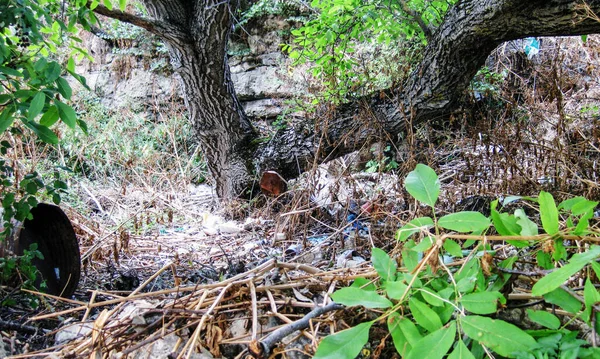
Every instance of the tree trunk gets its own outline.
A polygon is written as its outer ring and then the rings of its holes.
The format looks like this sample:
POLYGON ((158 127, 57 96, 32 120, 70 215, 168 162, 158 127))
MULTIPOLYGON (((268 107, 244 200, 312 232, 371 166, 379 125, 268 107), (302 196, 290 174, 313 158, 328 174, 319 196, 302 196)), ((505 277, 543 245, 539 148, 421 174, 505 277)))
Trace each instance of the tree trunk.
POLYGON ((235 94, 227 60, 226 48, 232 25, 232 15, 235 10, 235 4, 219 0, 202 1, 172 0, 145 0, 145 5, 151 15, 160 22, 174 24, 179 28, 175 31, 158 34, 165 39, 170 52, 171 62, 176 73, 180 78, 185 101, 196 135, 197 135, 211 175, 215 182, 217 195, 221 198, 233 198, 243 193, 253 176, 253 165, 252 161, 254 149, 252 141, 256 136, 256 132, 246 116, 235 94))
MULTIPOLYGON (((472 78, 481 67, 492 50, 504 41, 533 36, 577 35, 600 32, 600 22, 584 15, 580 0, 462 0, 449 10, 441 26, 435 31, 423 55, 423 60, 403 86, 379 93, 375 96, 361 98, 333 109, 325 108, 318 112, 315 118, 295 127, 279 131, 270 142, 254 149, 251 142, 257 135, 245 116, 235 95, 230 79, 225 50, 231 26, 232 6, 228 1, 212 0, 143 0, 154 20, 148 20, 99 7, 96 12, 141 26, 163 38, 169 47, 173 64, 182 81, 185 98, 212 175, 217 185, 217 194, 223 198, 230 198, 241 193, 250 181, 254 168, 260 170, 276 170, 286 178, 293 178, 315 162, 323 162, 358 149, 371 139, 378 138, 383 132, 394 138, 409 126, 431 119, 447 117, 457 106, 472 78)), ((600 13, 600 0, 590 0, 586 2, 594 13, 600 13)))

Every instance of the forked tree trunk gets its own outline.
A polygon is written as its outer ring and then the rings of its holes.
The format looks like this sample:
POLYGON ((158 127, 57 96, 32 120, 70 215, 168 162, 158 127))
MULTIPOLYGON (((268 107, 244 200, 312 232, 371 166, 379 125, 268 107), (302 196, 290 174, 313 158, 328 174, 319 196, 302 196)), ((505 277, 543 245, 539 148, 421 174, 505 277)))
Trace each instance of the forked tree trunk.
MULTIPOLYGON (((150 20, 98 7, 96 12, 141 26, 163 38, 168 45, 175 70, 180 75, 187 105, 211 172, 216 182, 218 196, 228 199, 239 194, 247 186, 254 170, 275 170, 290 179, 313 163, 331 159, 358 149, 366 142, 384 132, 394 137, 415 123, 446 116, 455 109, 474 75, 481 68, 490 52, 502 42, 530 36, 576 35, 600 32, 600 22, 584 14, 581 0, 461 0, 449 11, 442 24, 435 32, 424 52, 423 61, 401 88, 390 89, 376 96, 361 98, 338 107, 326 125, 322 124, 324 116, 308 119, 305 124, 280 131, 267 143, 258 148, 251 146, 256 134, 236 98, 230 78, 225 51, 236 0, 143 0, 154 20, 150 20)), ((600 13, 600 0, 587 0, 588 9, 600 13)))

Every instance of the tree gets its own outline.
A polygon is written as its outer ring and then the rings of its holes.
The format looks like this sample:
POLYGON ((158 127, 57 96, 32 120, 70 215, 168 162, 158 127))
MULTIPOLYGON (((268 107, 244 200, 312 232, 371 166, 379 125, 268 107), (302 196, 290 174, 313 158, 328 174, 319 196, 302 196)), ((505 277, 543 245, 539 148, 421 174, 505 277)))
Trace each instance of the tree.
MULTIPOLYGON (((234 0, 142 0, 152 19, 142 17, 90 3, 90 8, 100 14, 140 26, 163 39, 168 47, 175 72, 179 75, 190 117, 205 154, 209 169, 216 183, 217 194, 222 198, 231 198, 241 194, 249 186, 255 171, 276 170, 287 178, 295 177, 306 167, 317 161, 334 158, 358 149, 378 131, 382 130, 394 137, 411 125, 434 118, 448 116, 457 106, 466 88, 491 51, 503 42, 531 36, 579 35, 600 32, 600 23, 588 14, 600 12, 600 0, 591 0, 586 3, 578 0, 536 0, 526 1, 504 0, 461 0, 451 7, 437 28, 423 31, 430 36, 420 64, 416 67, 406 84, 400 88, 392 88, 380 94, 355 99, 334 109, 335 114, 322 133, 314 133, 314 121, 321 116, 319 112, 303 126, 281 130, 268 143, 258 144, 256 131, 246 116, 235 95, 227 61, 226 47, 238 1, 234 0), (377 126, 365 125, 361 118, 376 122, 377 126)), ((418 21, 419 26, 427 26, 418 21)))

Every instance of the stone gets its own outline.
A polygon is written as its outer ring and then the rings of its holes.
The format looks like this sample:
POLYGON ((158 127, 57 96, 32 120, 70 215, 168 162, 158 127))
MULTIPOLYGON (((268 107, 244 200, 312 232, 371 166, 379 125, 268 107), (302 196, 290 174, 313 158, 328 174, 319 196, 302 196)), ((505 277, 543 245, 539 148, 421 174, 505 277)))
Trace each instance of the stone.
POLYGON ((86 322, 82 323, 77 323, 71 324, 59 329, 55 336, 55 345, 61 345, 70 342, 78 338, 84 337, 88 335, 92 331, 93 327, 93 322, 86 322))
POLYGON ((248 116, 256 118, 275 118, 283 113, 283 109, 279 101, 274 99, 269 98, 267 99, 263 99, 252 101, 247 101, 242 103, 245 112, 248 116))

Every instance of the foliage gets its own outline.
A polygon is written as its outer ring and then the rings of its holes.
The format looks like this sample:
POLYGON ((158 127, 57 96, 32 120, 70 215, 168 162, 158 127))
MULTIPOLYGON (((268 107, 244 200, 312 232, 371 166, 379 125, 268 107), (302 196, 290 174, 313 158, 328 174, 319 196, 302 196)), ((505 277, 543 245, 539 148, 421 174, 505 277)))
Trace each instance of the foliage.
MULTIPOLYGON (((72 89, 63 72, 63 68, 58 61, 59 55, 58 50, 60 46, 67 45, 71 52, 66 61, 66 72, 85 86, 85 80, 75 72, 75 56, 80 57, 87 55, 77 44, 82 41, 76 37, 78 22, 86 27, 96 22, 95 15, 84 5, 88 2, 81 0, 73 2, 73 6, 65 6, 64 2, 56 0, 2 0, 0 4, 0 83, 0 135, 10 128, 19 137, 25 128, 32 132, 41 140, 50 144, 57 144, 59 139, 55 132, 50 129, 59 120, 72 129, 78 126, 85 132, 87 126, 78 119, 75 111, 67 103, 72 94, 72 89)), ((52 185, 45 184, 34 170, 22 176, 14 165, 3 158, 0 162, 0 174, 2 181, 3 232, 0 236, 1 241, 11 230, 13 218, 20 221, 30 217, 30 209, 37 204, 40 193, 44 188, 56 204, 60 201, 59 191, 65 189, 65 183, 56 178, 52 185)), ((3 140, 1 148, 3 157, 7 155, 11 144, 3 140)))
MULTIPOLYGON (((600 274, 600 265, 595 261, 600 255, 600 246, 577 246, 573 255, 564 245, 565 239, 596 239, 598 235, 589 222, 598 203, 578 197, 556 204, 551 194, 542 191, 537 198, 506 198, 505 204, 522 199, 537 204, 541 228, 519 208, 512 214, 498 211, 498 201, 493 202, 490 219, 478 212, 464 211, 438 217, 434 211, 441 189, 439 178, 431 168, 420 164, 405 179, 405 189, 420 203, 432 209, 432 216, 415 218, 397 231, 396 238, 403 246, 400 269, 396 260, 380 249, 373 247, 371 260, 379 276, 376 286, 363 287, 357 284, 332 293, 332 299, 341 304, 383 310, 383 314, 372 313, 369 321, 324 338, 318 348, 314 358, 355 358, 368 340, 368 330, 377 323, 385 323, 398 353, 406 358, 482 358, 486 352, 509 358, 597 358, 600 352, 597 348, 591 348, 573 332, 566 328, 567 323, 551 312, 527 310, 530 320, 540 325, 541 330, 525 330, 493 316, 507 303, 504 288, 512 275, 501 270, 512 270, 519 260, 519 253, 494 261, 494 256, 500 256, 488 242, 494 240, 508 240, 518 247, 526 247, 536 254, 540 268, 551 271, 533 285, 532 296, 542 296, 548 304, 556 305, 592 326, 597 325, 595 306, 600 300, 600 294, 587 274, 583 296, 564 288, 569 279, 581 272, 600 274), (459 259, 461 265, 447 266, 459 259), (489 235, 495 230, 500 236, 489 235)), ((371 283, 364 278, 355 283, 371 283)))
MULTIPOLYGON (((370 76, 369 72, 360 71, 361 61, 359 53, 383 47, 394 52, 392 44, 418 48, 427 42, 426 34, 420 26, 419 21, 428 28, 438 27, 446 11, 456 0, 438 1, 418 0, 396 1, 392 2, 377 0, 362 1, 356 0, 313 0, 311 6, 318 10, 318 14, 299 29, 292 31, 294 38, 293 44, 284 46, 290 57, 300 63, 308 61, 312 63, 312 74, 317 78, 321 78, 325 89, 325 100, 344 100, 347 96, 357 94, 379 75, 370 76)), ((407 57, 399 60, 403 63, 401 68, 410 67, 410 50, 407 57)))
MULTIPOLYGON (((32 261, 36 259, 43 259, 43 255, 37 248, 37 244, 30 244, 30 248, 25 250, 22 256, 16 257, 0 257, 0 284, 9 287, 20 287, 25 289, 36 290, 35 283, 39 273, 32 261)), ((9 295, 7 297, 0 299, 0 305, 4 306, 17 304, 9 295)), ((30 306, 35 307, 38 301, 32 296, 28 296, 30 306)), ((43 289, 45 285, 43 282, 41 286, 43 289)))
POLYGON ((160 114, 152 116, 145 112, 137 113, 130 111, 114 111, 101 102, 100 98, 92 94, 81 94, 75 104, 95 136, 91 137, 76 131, 67 131, 60 143, 60 151, 52 152, 48 156, 50 160, 64 159, 64 164, 74 175, 101 183, 117 183, 121 186, 128 182, 134 182, 160 186, 168 185, 171 189, 174 182, 178 183, 203 182, 207 175, 206 165, 201 155, 197 144, 194 139, 191 124, 179 108, 162 109, 160 114))
POLYGON ((239 20, 235 24, 236 27, 242 27, 251 21, 266 15, 275 15, 292 16, 298 12, 298 5, 296 2, 287 0, 259 0, 246 9, 242 9, 243 11, 239 20))
POLYGON ((365 172, 369 173, 382 172, 390 172, 398 168, 399 165, 393 157, 388 154, 391 152, 391 146, 387 145, 383 150, 383 154, 380 158, 371 160, 368 161, 365 166, 365 172))
MULTIPOLYGON (((75 60, 88 55, 79 45, 82 41, 77 36, 79 23, 87 29, 98 20, 87 6, 88 0, 76 0, 68 2, 57 0, 0 0, 0 154, 0 198, 1 204, 0 241, 4 241, 14 230, 15 222, 33 218, 30 211, 43 199, 50 197, 57 205, 61 200, 61 193, 67 188, 58 171, 54 171, 52 179, 44 181, 33 165, 24 172, 25 164, 17 157, 9 158, 15 146, 19 147, 34 134, 39 140, 51 145, 59 143, 59 136, 50 128, 60 121, 73 130, 77 127, 87 132, 86 124, 81 121, 68 102, 73 94, 67 75, 84 85, 86 80, 75 72, 75 60), (65 48, 68 52, 65 58, 65 48)), ((16 275, 22 287, 33 288, 37 273, 31 260, 42 255, 32 247, 17 258, 2 258, 0 265, 0 279, 4 284, 16 275)))

